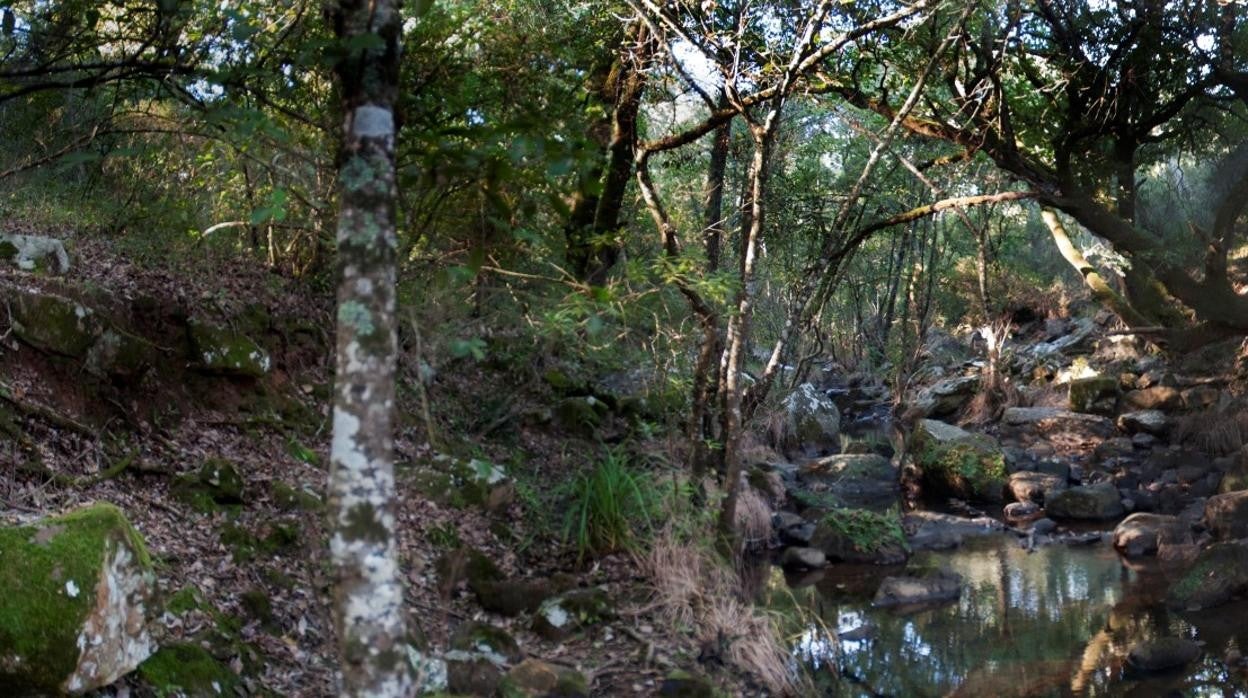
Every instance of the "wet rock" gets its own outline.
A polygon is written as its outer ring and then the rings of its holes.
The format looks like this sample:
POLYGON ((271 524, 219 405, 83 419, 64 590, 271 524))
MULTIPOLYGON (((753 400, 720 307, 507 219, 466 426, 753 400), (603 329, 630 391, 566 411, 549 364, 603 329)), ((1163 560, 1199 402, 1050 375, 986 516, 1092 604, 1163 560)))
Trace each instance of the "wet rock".
POLYGON ((1006 425, 1020 429, 1029 430, 1041 435, 1068 434, 1104 438, 1112 435, 1114 428, 1111 421, 1102 416, 1046 407, 1010 407, 1003 412, 1002 420, 1006 425))
POLYGON ((1180 391, 1175 387, 1156 385, 1151 387, 1128 392, 1122 397, 1125 404, 1137 410, 1150 410, 1171 411, 1182 407, 1182 399, 1180 391))
POLYGON ((812 383, 804 383, 786 397, 782 404, 784 418, 777 435, 777 445, 786 455, 795 454, 807 455, 826 451, 835 445, 840 429, 840 414, 834 402, 819 392, 812 383))
POLYGON ((1069 407, 1072 411, 1080 413, 1111 414, 1116 406, 1119 395, 1119 381, 1114 376, 1097 376, 1072 379, 1068 387, 1068 399, 1069 407))
POLYGON ((1183 574, 1170 588, 1167 594, 1167 602, 1171 607, 1186 610, 1199 610, 1217 606, 1248 590, 1248 547, 1240 542, 1223 542, 1212 545, 1199 553, 1183 574))
POLYGON ((990 517, 966 518, 949 514, 927 511, 916 511, 905 514, 902 525, 912 550, 939 550, 955 548, 968 538, 994 534, 1004 530, 1004 524, 990 517))
POLYGON ((541 604, 534 617, 533 630, 546 639, 552 641, 562 641, 582 630, 612 617, 612 607, 606 592, 600 588, 590 588, 571 591, 548 599, 541 604))
POLYGON ((1142 512, 1132 514, 1122 521, 1113 531, 1113 546, 1126 557, 1133 558, 1156 554, 1161 544, 1182 544, 1190 541, 1190 527, 1174 516, 1163 515, 1142 512))
POLYGON ((1110 482, 1074 487, 1052 494, 1046 501, 1045 508, 1049 516, 1056 518, 1098 520, 1117 518, 1124 513, 1120 495, 1117 488, 1110 482))
POLYGON ((157 649, 147 630, 147 607, 155 585, 151 561, 141 538, 117 507, 107 504, 95 504, 27 526, 0 527, 0 685, 17 689, 17 695, 44 695, 79 694, 106 686, 135 669, 157 649))
POLYGON ((934 491, 965 499, 998 502, 1003 501, 1006 472, 1003 452, 996 440, 987 435, 968 432, 960 428, 940 421, 924 419, 916 425, 913 437, 914 457, 922 471, 924 484, 934 491))
POLYGON ((818 521, 811 545, 824 553, 827 559, 832 561, 892 564, 904 561, 908 555, 906 541, 896 514, 890 512, 880 513, 864 509, 839 508, 827 512, 818 521))
POLYGON ((1124 413, 1117 418, 1116 423, 1119 429, 1130 434, 1147 434, 1155 436, 1160 436, 1165 434, 1169 428, 1169 422, 1164 412, 1155 409, 1151 410, 1141 410, 1124 413))
POLYGON ((1128 660, 1133 667, 1145 671, 1161 671, 1185 665, 1197 659, 1202 653, 1200 645, 1190 640, 1177 637, 1166 637, 1138 643, 1131 648, 1128 654, 1128 660))
POLYGON ((784 549, 780 559, 780 564, 786 570, 792 570, 796 571, 822 569, 827 563, 826 555, 817 548, 795 546, 784 549))
POLYGON ((55 238, 40 236, 0 233, 0 261, 7 262, 25 271, 47 271, 64 274, 70 270, 70 259, 63 242, 55 238))
POLYGON ((1248 537, 1248 489, 1209 497, 1205 505, 1204 514, 1205 524, 1215 538, 1224 540, 1248 537))
POLYGON ((898 469, 889 459, 873 454, 840 454, 819 459, 808 463, 799 470, 799 481, 821 491, 831 492, 838 500, 847 505, 858 507, 886 508, 896 502, 899 492, 898 469))
POLYGON ((878 607, 903 606, 938 603, 957 599, 961 594, 962 579, 959 575, 949 572, 940 572, 925 576, 899 576, 885 577, 872 601, 873 605, 878 607))
POLYGON ((1017 502, 1034 502, 1038 504, 1042 504, 1055 493, 1065 489, 1067 484, 1065 479, 1055 475, 1037 472, 1021 471, 1011 475, 1008 484, 1009 491, 1017 502))

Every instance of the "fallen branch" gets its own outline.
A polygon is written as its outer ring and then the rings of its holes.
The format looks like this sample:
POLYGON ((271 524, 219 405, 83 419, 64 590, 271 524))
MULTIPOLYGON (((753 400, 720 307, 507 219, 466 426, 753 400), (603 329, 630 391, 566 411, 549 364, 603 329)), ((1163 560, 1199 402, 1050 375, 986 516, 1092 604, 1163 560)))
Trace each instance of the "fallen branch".
POLYGON ((10 386, 4 383, 0 383, 0 398, 13 405, 16 409, 24 414, 41 419, 55 426, 70 430, 94 439, 100 438, 98 432, 93 428, 61 413, 52 408, 32 400, 16 397, 10 386))

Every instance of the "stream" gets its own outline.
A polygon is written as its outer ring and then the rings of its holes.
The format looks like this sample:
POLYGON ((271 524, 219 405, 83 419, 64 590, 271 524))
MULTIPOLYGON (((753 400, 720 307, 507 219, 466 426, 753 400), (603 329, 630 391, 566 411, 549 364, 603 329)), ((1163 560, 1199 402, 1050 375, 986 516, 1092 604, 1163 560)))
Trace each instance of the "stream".
POLYGON ((965 541, 958 550, 916 553, 904 567, 912 572, 942 567, 962 575, 964 586, 959 600, 915 609, 873 608, 870 600, 884 577, 901 573, 903 566, 832 565, 811 585, 773 570, 767 585, 770 605, 805 628, 794 638, 793 655, 813 677, 823 696, 1248 696, 1248 682, 1242 673, 1231 673, 1222 659, 1248 644, 1248 600, 1197 613, 1169 612, 1161 601, 1166 580, 1154 566, 1127 564, 1107 542, 1076 546, 1054 544, 1028 552, 1012 534, 997 534, 965 541), (1204 656, 1177 671, 1142 675, 1125 662, 1128 649, 1139 640, 1177 634, 1203 643, 1204 656))

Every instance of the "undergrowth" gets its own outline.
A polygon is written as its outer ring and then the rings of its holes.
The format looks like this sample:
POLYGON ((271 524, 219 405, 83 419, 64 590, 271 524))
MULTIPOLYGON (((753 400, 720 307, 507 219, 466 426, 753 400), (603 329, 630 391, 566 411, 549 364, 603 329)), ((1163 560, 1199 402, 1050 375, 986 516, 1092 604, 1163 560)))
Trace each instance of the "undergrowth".
POLYGON ((647 473, 635 467, 624 449, 610 447, 593 469, 574 478, 563 493, 567 503, 562 532, 564 542, 574 547, 580 559, 593 555, 632 550, 654 529, 654 521, 663 501, 663 494, 647 473))

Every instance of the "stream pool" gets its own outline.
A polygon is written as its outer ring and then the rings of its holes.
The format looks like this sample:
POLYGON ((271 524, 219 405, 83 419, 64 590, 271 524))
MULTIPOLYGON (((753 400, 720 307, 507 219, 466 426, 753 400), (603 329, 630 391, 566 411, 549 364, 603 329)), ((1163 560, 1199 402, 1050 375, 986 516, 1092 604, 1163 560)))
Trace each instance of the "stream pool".
POLYGON ((1164 608, 1165 577, 1155 566, 1127 564, 1107 543, 1081 546, 1050 545, 1028 553, 1013 535, 1004 534, 969 540, 955 551, 916 553, 905 567, 911 570, 942 568, 961 574, 964 584, 961 599, 938 606, 915 609, 873 609, 870 601, 883 577, 901 573, 902 567, 832 565, 813 583, 788 579, 776 568, 766 585, 769 603, 800 627, 793 640, 794 657, 812 674, 820 696, 1001 696, 1248 696, 1248 676, 1241 667, 1229 668, 1224 659, 1248 645, 1248 600, 1197 613, 1177 613, 1164 608), (1203 643, 1204 656, 1178 671, 1138 675, 1124 660, 1136 641, 1177 634, 1203 643))

